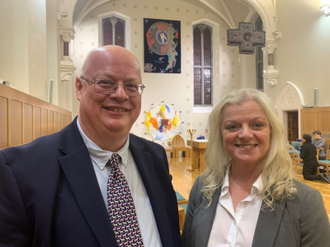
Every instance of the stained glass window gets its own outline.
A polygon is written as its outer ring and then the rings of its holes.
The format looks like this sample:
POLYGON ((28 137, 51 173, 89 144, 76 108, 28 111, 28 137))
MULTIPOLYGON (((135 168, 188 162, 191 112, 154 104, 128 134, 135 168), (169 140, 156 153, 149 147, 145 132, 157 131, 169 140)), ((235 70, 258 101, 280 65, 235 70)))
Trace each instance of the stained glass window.
MULTIPOLYGON (((262 47, 256 47, 256 88, 262 91, 264 91, 263 76, 263 54, 262 47)), ((255 24, 255 30, 258 31, 262 31, 263 29, 263 25, 262 21, 260 17, 259 16, 255 24)))
POLYGON ((194 26, 193 35, 193 40, 194 54, 193 52, 194 60, 194 106, 202 106, 206 105, 208 106, 212 105, 212 50, 212 29, 210 26, 203 24, 199 24, 194 26))
POLYGON ((103 45, 113 45, 113 44, 125 47, 125 21, 117 17, 107 17, 109 18, 105 18, 102 20, 103 34, 103 45))
POLYGON ((103 45, 112 45, 113 43, 113 29, 112 24, 109 18, 103 20, 103 45))

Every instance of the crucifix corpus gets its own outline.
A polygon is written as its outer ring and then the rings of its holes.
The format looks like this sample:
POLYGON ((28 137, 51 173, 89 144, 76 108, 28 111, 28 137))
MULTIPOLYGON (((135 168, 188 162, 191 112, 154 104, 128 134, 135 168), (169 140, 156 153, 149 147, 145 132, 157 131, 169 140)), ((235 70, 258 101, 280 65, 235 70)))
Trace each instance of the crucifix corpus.
POLYGON ((227 32, 227 45, 232 46, 239 46, 239 54, 254 54, 254 47, 261 46, 259 47, 264 47, 265 45, 265 32, 263 31, 257 31, 253 30, 253 25, 252 23, 244 22, 239 22, 239 29, 228 29, 227 32))

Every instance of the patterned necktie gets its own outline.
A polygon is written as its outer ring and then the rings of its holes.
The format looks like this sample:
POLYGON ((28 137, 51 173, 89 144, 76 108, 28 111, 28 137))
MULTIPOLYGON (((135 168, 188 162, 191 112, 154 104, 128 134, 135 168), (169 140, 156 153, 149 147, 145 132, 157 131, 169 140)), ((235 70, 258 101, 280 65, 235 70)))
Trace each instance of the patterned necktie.
POLYGON ((123 173, 120 171, 119 166, 121 157, 118 154, 114 153, 108 163, 110 164, 111 170, 108 181, 107 188, 107 198, 109 214, 110 221, 111 221, 117 242, 119 246, 144 246, 143 243, 135 210, 134 202, 126 179, 123 173))

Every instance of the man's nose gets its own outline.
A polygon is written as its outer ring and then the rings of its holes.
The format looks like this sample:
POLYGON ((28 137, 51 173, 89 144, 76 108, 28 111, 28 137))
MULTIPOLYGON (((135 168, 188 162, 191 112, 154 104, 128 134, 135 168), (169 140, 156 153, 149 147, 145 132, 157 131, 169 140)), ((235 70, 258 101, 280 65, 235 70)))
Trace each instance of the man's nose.
POLYGON ((110 93, 110 98, 114 97, 120 99, 125 99, 129 97, 126 93, 125 88, 123 84, 118 84, 116 87, 115 93, 114 91, 111 95, 110 93))

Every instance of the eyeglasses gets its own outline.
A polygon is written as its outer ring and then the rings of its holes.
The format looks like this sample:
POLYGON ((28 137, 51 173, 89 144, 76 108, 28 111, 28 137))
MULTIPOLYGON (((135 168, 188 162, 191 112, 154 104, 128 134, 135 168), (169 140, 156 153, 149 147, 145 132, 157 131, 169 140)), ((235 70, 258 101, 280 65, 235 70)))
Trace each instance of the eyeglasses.
MULTIPOLYGON (((82 76, 80 76, 80 78, 90 83, 94 84, 94 88, 96 92, 105 95, 109 95, 115 92, 119 86, 119 84, 110 80, 102 79, 97 79, 93 81, 91 81, 87 79, 82 76)), ((125 91, 126 95, 132 97, 141 95, 145 87, 143 84, 139 84, 132 82, 127 82, 122 85, 125 91)))

